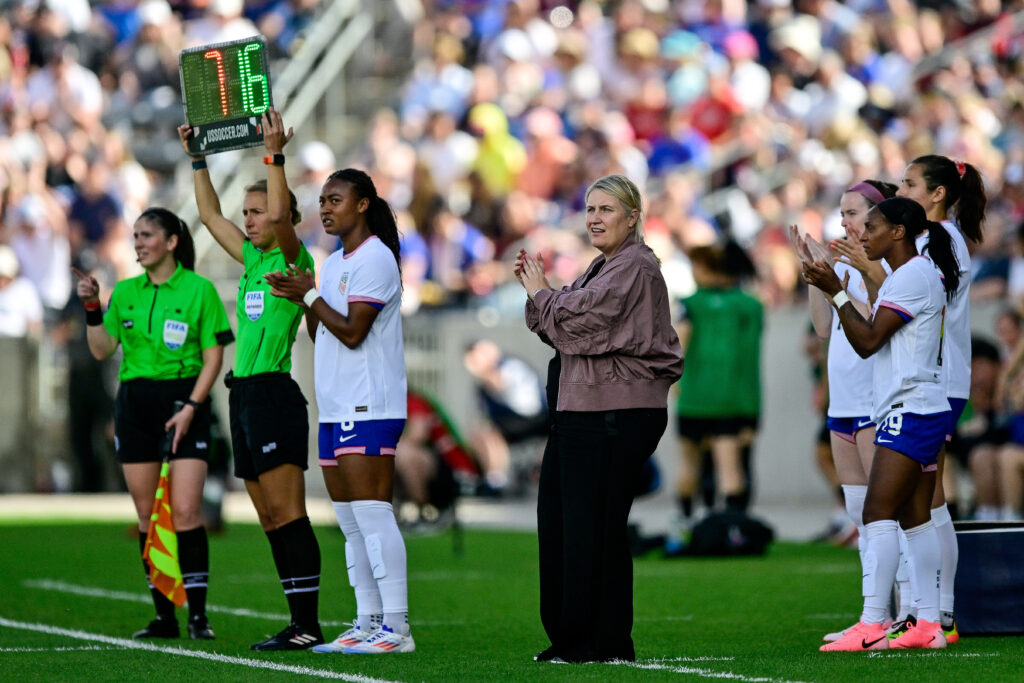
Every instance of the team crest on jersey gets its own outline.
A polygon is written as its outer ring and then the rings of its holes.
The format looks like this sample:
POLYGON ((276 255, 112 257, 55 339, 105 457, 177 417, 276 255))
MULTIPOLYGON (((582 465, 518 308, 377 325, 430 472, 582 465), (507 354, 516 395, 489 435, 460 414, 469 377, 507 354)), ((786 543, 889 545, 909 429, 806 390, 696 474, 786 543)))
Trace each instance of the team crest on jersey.
POLYGON ((339 283, 338 290, 340 294, 345 295, 347 291, 347 284, 349 273, 342 273, 339 283))
POLYGON ((265 301, 263 291, 253 291, 245 293, 245 310, 248 317, 251 321, 255 321, 259 319, 264 311, 265 301))
POLYGON ((181 347, 187 339, 189 325, 183 322, 171 320, 166 320, 164 324, 163 335, 163 340, 167 348, 171 350, 175 350, 181 347))

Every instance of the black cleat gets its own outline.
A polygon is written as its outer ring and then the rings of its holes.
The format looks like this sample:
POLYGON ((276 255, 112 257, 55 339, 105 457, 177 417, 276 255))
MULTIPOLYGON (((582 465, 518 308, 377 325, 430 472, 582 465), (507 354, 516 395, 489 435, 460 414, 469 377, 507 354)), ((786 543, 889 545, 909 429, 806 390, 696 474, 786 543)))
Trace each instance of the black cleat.
POLYGON ((293 623, 279 633, 265 640, 252 644, 249 649, 263 651, 286 650, 304 650, 325 642, 319 627, 312 631, 293 623))
POLYGON ((215 640, 215 634, 210 626, 206 616, 190 618, 187 625, 189 636, 192 640, 215 640))
POLYGON ((143 629, 134 633, 131 638, 135 639, 166 638, 179 638, 179 627, 176 619, 170 618, 158 617, 154 619, 143 629))
POLYGON ((533 660, 537 662, 549 662, 559 657, 558 654, 554 646, 551 646, 537 653, 533 656, 533 660))

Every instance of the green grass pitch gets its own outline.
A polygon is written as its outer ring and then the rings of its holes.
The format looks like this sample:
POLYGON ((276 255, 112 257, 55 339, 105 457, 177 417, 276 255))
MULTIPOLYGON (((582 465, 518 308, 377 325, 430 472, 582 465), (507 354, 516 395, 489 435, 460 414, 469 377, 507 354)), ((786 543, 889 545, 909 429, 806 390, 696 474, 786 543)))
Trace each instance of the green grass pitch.
MULTIPOLYGON (((210 618, 218 640, 198 643, 186 639, 139 644, 128 639, 152 617, 134 539, 125 524, 3 522, 0 526, 0 681, 285 681, 302 677, 354 681, 678 681, 723 680, 747 682, 906 681, 1024 681, 1024 640, 1011 637, 966 638, 943 652, 819 653, 823 633, 849 625, 859 612, 859 569, 855 552, 831 547, 776 543, 763 558, 666 560, 652 554, 635 562, 635 664, 558 665, 534 663, 531 656, 547 644, 539 621, 535 535, 526 533, 469 531, 464 534, 461 553, 454 553, 451 533, 407 537, 411 621, 417 652, 390 656, 317 655, 309 652, 255 653, 247 646, 283 627, 287 612, 264 536, 257 526, 240 524, 211 539, 210 618)), ((317 527, 323 555, 321 617, 330 638, 354 615, 354 602, 345 574, 343 539, 337 528, 317 527)))

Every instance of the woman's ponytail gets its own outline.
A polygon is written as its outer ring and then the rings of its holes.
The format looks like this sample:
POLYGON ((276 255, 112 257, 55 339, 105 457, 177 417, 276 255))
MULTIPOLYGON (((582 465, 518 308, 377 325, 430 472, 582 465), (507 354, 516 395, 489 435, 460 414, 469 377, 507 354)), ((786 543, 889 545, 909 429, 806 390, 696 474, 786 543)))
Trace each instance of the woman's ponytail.
POLYGON ((175 235, 179 239, 173 253, 176 261, 189 270, 194 270, 196 255, 194 242, 191 234, 186 224, 174 213, 164 208, 158 207, 150 207, 143 211, 139 218, 148 220, 158 226, 168 238, 175 235))
POLYGON ((943 274, 943 285, 946 292, 947 301, 951 301, 958 288, 961 276, 959 264, 954 249, 952 239, 945 227, 940 223, 933 221, 926 221, 928 233, 928 255, 943 274))
POLYGON ((958 226, 966 238, 978 244, 983 241, 983 226, 987 201, 984 185, 979 171, 973 165, 938 155, 924 155, 912 160, 911 165, 919 166, 928 191, 933 191, 940 186, 945 188, 946 195, 945 204, 946 209, 956 220, 958 226))
POLYGON ((916 240, 918 236, 927 231, 928 235, 927 253, 929 257, 942 273, 947 300, 951 300, 957 291, 961 279, 960 266, 955 253, 951 235, 941 223, 928 220, 924 208, 914 200, 902 197, 894 197, 881 202, 875 206, 891 224, 904 226, 907 234, 906 239, 916 240))

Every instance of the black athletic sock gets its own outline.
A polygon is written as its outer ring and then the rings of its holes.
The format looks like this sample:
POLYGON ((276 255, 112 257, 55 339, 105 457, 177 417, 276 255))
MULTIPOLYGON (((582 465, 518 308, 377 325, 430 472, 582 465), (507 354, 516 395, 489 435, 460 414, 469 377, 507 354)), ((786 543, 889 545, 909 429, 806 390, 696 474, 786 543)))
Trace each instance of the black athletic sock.
POLYGON ((270 545, 275 566, 288 604, 293 624, 296 618, 296 612, 293 589, 291 578, 292 574, 284 538, 286 536, 281 533, 281 529, 272 529, 265 532, 270 545))
POLYGON ((318 605, 321 564, 320 548, 308 517, 304 516, 281 527, 277 530, 281 535, 288 559, 291 574, 292 586, 290 601, 294 622, 310 631, 319 631, 318 612, 318 605))
POLYGON ((681 496, 677 498, 677 502, 684 518, 688 519, 692 518, 693 512, 693 498, 689 496, 681 496))
POLYGON ((209 573, 209 553, 207 532, 203 525, 190 530, 177 532, 179 559, 188 603, 190 619, 199 618, 205 618, 209 573))
MULTIPOLYGON (((175 620, 175 604, 165 596, 156 588, 150 583, 150 567, 147 560, 143 558, 142 562, 147 583, 149 586, 157 616, 163 619, 175 620)), ((139 531, 139 544, 140 554, 144 551, 147 539, 147 532, 139 531)))

